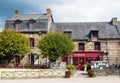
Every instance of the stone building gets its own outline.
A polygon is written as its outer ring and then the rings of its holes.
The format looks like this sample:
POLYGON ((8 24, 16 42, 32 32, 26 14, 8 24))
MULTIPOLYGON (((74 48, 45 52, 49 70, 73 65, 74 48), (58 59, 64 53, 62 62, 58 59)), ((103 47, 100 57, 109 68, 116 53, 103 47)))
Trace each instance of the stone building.
POLYGON ((46 13, 42 14, 21 14, 19 10, 15 10, 15 15, 14 15, 9 19, 6 20, 6 22, 5 27, 15 30, 17 32, 19 32, 23 34, 29 38, 30 40, 30 42, 31 52, 26 55, 30 55, 25 57, 27 58, 22 58, 24 59, 20 62, 25 63, 26 63, 26 61, 30 62, 32 65, 34 62, 34 55, 40 55, 39 50, 37 47, 38 39, 40 38, 49 31, 52 21, 53 22, 52 11, 50 9, 46 9, 46 13))
MULTIPOLYGON (((31 53, 34 54, 39 54, 39 52, 37 46, 37 40, 43 36, 43 34, 45 34, 50 31, 51 32, 61 31, 62 32, 68 35, 73 39, 75 46, 75 48, 73 52, 70 57, 73 61, 73 64, 78 65, 76 64, 82 63, 80 64, 85 64, 90 61, 93 60, 109 60, 110 65, 111 64, 116 63, 120 63, 120 25, 120 21, 117 21, 117 18, 113 18, 111 21, 107 22, 72 22, 66 23, 68 22, 62 23, 57 23, 53 21, 52 13, 53 12, 49 9, 48 8, 45 14, 21 14, 20 11, 16 10, 15 13, 16 14, 9 19, 7 20, 5 26, 10 28, 16 31, 16 32, 20 32, 24 34, 29 38, 30 38, 31 44, 31 49, 32 49, 31 53)), ((29 52, 28 54, 30 54, 29 52)))
MULTIPOLYGON (((120 62, 120 30, 120 22, 116 20, 118 19, 117 18, 113 18, 111 21, 107 22, 77 22, 71 23, 73 22, 67 23, 53 23, 50 29, 50 31, 59 31, 64 32, 64 33, 69 35, 74 41, 75 47, 74 51, 71 56, 73 60, 73 64, 77 65, 78 64, 85 64, 90 61, 93 60, 108 60, 110 64, 115 64, 119 62, 120 62)), ((68 59, 67 61, 69 61, 68 59)))

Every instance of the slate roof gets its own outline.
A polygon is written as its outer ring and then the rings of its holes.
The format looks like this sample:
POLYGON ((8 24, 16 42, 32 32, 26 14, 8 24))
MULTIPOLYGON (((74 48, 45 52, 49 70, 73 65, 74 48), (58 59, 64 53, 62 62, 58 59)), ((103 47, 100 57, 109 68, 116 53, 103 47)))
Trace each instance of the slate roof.
POLYGON ((20 26, 20 30, 18 31, 23 32, 41 32, 39 31, 43 32, 47 32, 48 28, 48 19, 53 16, 49 14, 50 15, 44 14, 18 14, 20 15, 15 15, 10 18, 11 19, 6 20, 6 22, 5 26, 15 29, 15 22, 16 20, 20 20, 21 21, 20 26), (30 31, 28 24, 29 20, 32 20, 30 19, 35 20, 35 23, 33 25, 34 28, 30 31))
POLYGON ((33 20, 40 19, 49 19, 50 15, 40 14, 18 14, 20 15, 15 15, 13 16, 9 19, 7 20, 18 20, 16 19, 22 20, 26 20, 35 19, 33 20))
POLYGON ((72 39, 77 39, 75 40, 80 39, 89 39, 90 33, 92 31, 98 31, 98 33, 99 39, 106 38, 120 38, 120 34, 119 36, 117 29, 116 30, 116 26, 112 26, 111 23, 112 22, 77 22, 79 23, 76 22, 74 23, 53 23, 50 29, 51 33, 53 31, 63 31, 61 32, 67 31, 71 31, 71 35, 72 39))

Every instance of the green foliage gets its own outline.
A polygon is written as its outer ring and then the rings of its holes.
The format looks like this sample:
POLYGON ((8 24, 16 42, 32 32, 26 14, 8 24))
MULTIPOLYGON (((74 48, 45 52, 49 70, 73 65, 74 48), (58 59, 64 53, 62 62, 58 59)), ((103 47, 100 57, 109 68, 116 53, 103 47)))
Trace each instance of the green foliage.
POLYGON ((75 70, 76 68, 74 65, 70 64, 69 63, 66 67, 66 69, 71 70, 75 70))
POLYGON ((4 31, 0 33, 0 59, 4 60, 8 60, 12 59, 15 54, 20 54, 24 56, 29 50, 30 49, 29 46, 30 42, 29 44, 29 39, 24 36, 23 35, 19 33, 15 33, 15 32, 11 30, 5 29, 4 31))
POLYGON ((93 70, 88 70, 88 77, 95 77, 95 71, 93 70))
POLYGON ((71 39, 66 35, 62 33, 58 32, 53 32, 55 33, 49 33, 45 36, 39 40, 38 48, 39 47, 41 51, 41 53, 42 53, 44 57, 48 57, 51 62, 57 61, 56 60, 60 57, 62 57, 67 56, 71 54, 74 48, 74 45, 72 39, 71 39))

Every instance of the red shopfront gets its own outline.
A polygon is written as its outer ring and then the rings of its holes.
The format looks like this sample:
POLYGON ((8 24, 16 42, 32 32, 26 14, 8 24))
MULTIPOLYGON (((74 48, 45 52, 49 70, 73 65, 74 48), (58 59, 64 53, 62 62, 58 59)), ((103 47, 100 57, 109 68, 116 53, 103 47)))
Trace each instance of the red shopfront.
POLYGON ((65 61, 68 63, 74 64, 75 66, 80 65, 84 66, 82 65, 87 64, 91 62, 92 61, 103 61, 103 58, 104 52, 100 51, 96 51, 92 52, 88 51, 84 52, 79 51, 75 51, 70 55, 72 56, 64 58, 64 62, 65 61))

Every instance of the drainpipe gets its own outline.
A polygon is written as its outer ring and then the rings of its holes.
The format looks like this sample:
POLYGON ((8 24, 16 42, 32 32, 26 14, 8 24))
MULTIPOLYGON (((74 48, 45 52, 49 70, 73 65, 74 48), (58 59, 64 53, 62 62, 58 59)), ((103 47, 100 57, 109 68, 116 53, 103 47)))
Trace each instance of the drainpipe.
POLYGON ((31 51, 30 53, 30 65, 31 63, 31 51))
POLYGON ((107 37, 106 46, 106 53, 108 64, 109 66, 109 60, 108 53, 109 55, 108 50, 108 39, 107 37))

